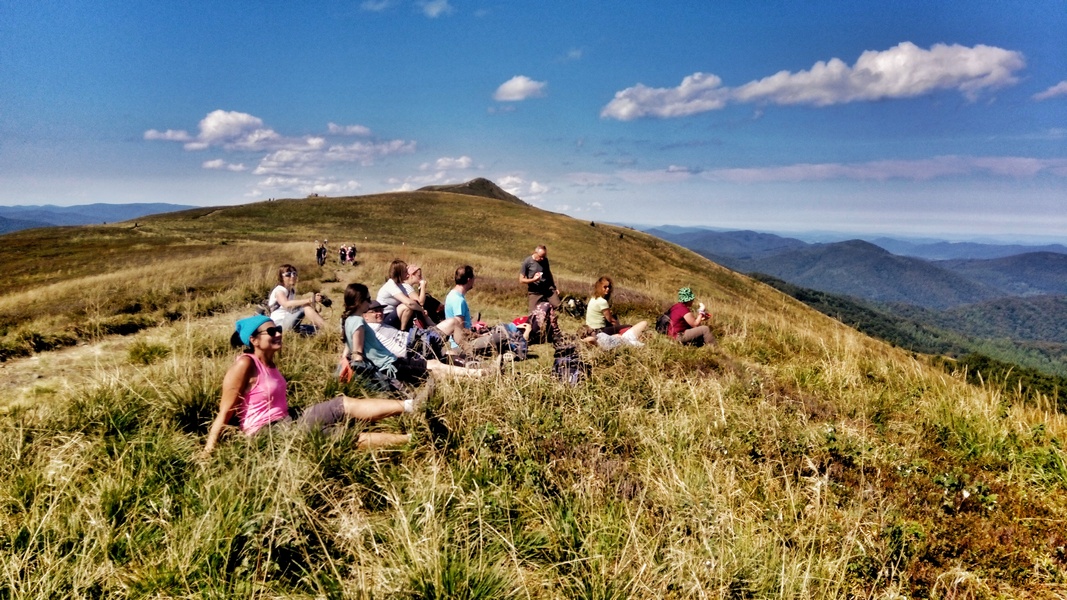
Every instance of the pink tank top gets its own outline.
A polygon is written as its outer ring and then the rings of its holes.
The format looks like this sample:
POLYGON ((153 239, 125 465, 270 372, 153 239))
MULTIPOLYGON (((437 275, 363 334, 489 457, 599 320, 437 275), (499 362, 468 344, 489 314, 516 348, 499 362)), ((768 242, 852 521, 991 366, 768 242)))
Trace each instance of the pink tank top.
POLYGON ((267 366, 253 354, 245 354, 252 359, 257 370, 256 383, 244 393, 243 401, 238 411, 241 429, 247 435, 251 436, 261 428, 271 423, 288 417, 288 408, 286 392, 286 381, 276 368, 267 366))

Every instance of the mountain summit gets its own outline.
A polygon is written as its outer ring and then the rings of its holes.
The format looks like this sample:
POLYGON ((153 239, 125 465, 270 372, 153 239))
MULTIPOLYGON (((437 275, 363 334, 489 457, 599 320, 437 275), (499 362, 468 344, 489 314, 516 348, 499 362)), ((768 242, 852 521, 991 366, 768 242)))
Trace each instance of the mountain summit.
POLYGON ((465 183, 459 184, 428 186, 421 188, 417 191, 445 192, 492 198, 525 206, 529 206, 526 202, 502 189, 496 183, 484 178, 475 178, 465 183))

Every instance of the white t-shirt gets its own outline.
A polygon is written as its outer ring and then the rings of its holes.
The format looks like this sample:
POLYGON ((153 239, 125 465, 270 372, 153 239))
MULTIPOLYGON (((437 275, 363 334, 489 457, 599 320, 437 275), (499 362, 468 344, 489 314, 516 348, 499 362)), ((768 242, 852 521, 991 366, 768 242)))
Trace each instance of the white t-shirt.
POLYGON ((407 292, 399 286, 392 279, 388 279, 381 287, 377 293, 376 300, 385 307, 383 309, 384 314, 389 314, 395 312, 400 303, 400 301, 394 297, 398 294, 404 296, 408 296, 407 292))
POLYGON ((379 341, 392 353, 398 357, 406 357, 408 340, 412 332, 407 332, 379 323, 373 323, 367 322, 367 324, 374 332, 379 341))
POLYGON ((268 299, 268 307, 271 311, 270 317, 275 323, 280 325, 288 315, 300 309, 291 310, 282 306, 277 302, 276 298, 279 294, 290 301, 295 300, 295 290, 287 290, 286 286, 279 285, 272 290, 268 299))

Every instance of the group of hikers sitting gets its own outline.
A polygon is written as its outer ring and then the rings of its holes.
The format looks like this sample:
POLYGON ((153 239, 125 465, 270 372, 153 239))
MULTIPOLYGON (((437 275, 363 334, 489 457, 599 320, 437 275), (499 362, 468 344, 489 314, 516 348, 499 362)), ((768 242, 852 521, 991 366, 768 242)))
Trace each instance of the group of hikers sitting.
MULTIPOLYGON (((479 378, 497 371, 505 360, 525 359, 528 344, 553 343, 557 367, 568 358, 578 358, 571 339, 609 349, 623 345, 644 346, 640 339, 649 324, 645 320, 630 326, 620 323, 612 308, 613 280, 606 276, 597 279, 586 307, 585 321, 573 338, 560 331, 557 315, 561 303, 544 246, 539 246, 521 264, 519 282, 527 285, 529 314, 493 328, 472 319, 465 295, 475 286, 476 276, 470 264, 455 269, 453 286, 442 303, 428 294, 421 267, 396 259, 390 264, 387 279, 374 296, 363 283, 350 283, 345 289, 339 331, 343 344, 336 375, 344 382, 358 376, 383 395, 373 398, 354 398, 342 395, 306 409, 297 421, 310 428, 323 429, 351 418, 370 422, 417 410, 433 392, 436 376, 479 378), (494 362, 483 358, 495 355, 494 362)), ((244 350, 225 375, 219 409, 208 434, 204 452, 211 453, 226 425, 235 419, 246 436, 290 421, 285 382, 274 361, 283 344, 283 331, 313 333, 329 329, 317 307, 329 301, 320 292, 296 296, 297 268, 286 263, 278 269, 278 283, 268 296, 266 313, 237 320, 230 344, 244 350)), ((678 291, 678 301, 663 316, 667 335, 687 345, 714 345, 703 304, 693 313, 694 292, 686 286, 678 291)), ((359 447, 377 447, 407 442, 407 435, 364 432, 359 437, 359 447)))

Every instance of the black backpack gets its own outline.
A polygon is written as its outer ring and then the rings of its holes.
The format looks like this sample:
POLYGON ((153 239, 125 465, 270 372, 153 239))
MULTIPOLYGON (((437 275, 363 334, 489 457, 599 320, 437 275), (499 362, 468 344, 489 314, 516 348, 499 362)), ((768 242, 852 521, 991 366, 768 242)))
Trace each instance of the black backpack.
POLYGON ((661 334, 667 335, 669 331, 671 319, 670 318, 669 312, 665 312, 657 318, 655 325, 656 331, 661 334))

